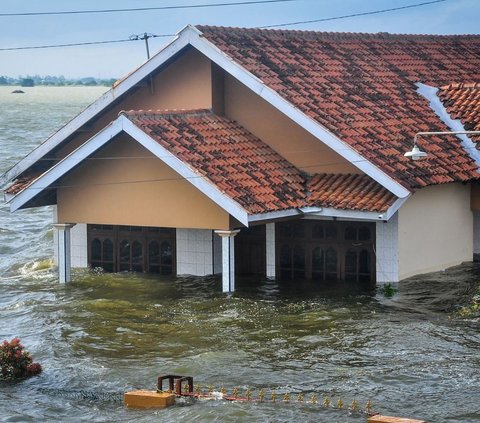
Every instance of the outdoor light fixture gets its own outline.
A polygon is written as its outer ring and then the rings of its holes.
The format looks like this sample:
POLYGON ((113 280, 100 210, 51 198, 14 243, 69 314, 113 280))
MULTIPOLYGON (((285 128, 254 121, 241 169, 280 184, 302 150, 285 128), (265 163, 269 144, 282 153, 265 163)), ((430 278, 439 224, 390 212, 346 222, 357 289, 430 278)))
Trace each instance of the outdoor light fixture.
POLYGON ((413 160, 420 160, 427 157, 427 153, 423 151, 418 147, 417 142, 418 137, 422 136, 437 135, 459 135, 463 134, 468 135, 480 135, 480 131, 440 131, 438 132, 419 132, 415 134, 414 139, 414 143, 413 147, 411 151, 405 153, 404 156, 412 159, 413 160))

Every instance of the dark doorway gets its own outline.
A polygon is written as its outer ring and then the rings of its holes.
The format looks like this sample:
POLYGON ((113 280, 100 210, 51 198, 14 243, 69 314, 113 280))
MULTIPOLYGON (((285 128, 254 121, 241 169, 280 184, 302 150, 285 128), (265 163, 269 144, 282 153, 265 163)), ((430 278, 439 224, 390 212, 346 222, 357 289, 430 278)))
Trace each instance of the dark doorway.
POLYGON ((368 222, 347 222, 329 221, 298 220, 294 221, 280 222, 276 224, 276 251, 278 275, 283 280, 310 279, 324 281, 342 280, 360 282, 375 282, 375 272, 374 246, 375 238, 375 224, 368 222))
POLYGON ((89 249, 88 253, 89 265, 93 267, 100 267, 109 272, 131 271, 135 272, 154 273, 165 275, 176 274, 176 261, 175 257, 176 245, 176 230, 171 228, 162 228, 131 226, 99 225, 88 225, 87 229, 89 249))
POLYGON ((266 240, 265 242, 266 230, 265 225, 260 225, 242 229, 235 238, 235 273, 239 275, 265 275, 266 271, 266 240))

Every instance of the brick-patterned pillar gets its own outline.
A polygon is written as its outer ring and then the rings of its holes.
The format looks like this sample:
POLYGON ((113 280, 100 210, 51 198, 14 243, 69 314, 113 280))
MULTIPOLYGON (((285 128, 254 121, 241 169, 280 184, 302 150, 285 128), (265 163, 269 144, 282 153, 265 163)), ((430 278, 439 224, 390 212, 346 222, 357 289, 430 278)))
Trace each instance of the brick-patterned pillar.
POLYGON ((235 265, 234 242, 234 238, 239 232, 239 230, 217 230, 214 232, 222 238, 222 292, 235 292, 235 265))
POLYGON ((58 249, 58 267, 59 283, 66 283, 70 282, 71 278, 71 250, 70 229, 76 224, 62 224, 56 223, 58 224, 53 224, 54 230, 54 235, 56 238, 58 249))

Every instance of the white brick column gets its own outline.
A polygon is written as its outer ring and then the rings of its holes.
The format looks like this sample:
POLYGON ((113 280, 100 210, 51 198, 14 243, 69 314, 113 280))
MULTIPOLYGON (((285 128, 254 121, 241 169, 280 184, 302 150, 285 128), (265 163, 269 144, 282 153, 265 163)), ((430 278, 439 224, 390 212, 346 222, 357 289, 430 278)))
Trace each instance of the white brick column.
POLYGON ((276 275, 275 239, 275 223, 267 223, 266 226, 266 277, 269 278, 275 279, 276 275))
POLYGON ((222 238, 222 292, 235 292, 235 265, 234 242, 234 238, 239 232, 239 230, 217 230, 214 232, 222 238))
POLYGON ((70 282, 71 278, 71 250, 70 229, 76 224, 61 224, 57 223, 53 224, 54 230, 54 234, 58 248, 58 267, 59 283, 65 283, 70 282))
POLYGON ((399 262, 398 239, 398 212, 387 222, 376 222, 376 241, 375 245, 376 249, 376 282, 381 284, 384 283, 399 282, 399 262))

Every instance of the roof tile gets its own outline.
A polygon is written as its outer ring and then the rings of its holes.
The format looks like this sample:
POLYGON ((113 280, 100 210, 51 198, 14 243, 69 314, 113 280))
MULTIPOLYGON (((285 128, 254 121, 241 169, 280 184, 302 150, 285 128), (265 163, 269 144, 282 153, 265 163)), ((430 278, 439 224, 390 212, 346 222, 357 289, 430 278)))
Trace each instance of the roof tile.
POLYGON ((442 36, 375 34, 334 33, 282 30, 268 30, 198 26, 204 37, 303 112, 334 133, 374 164, 409 189, 413 189, 433 184, 478 179, 477 166, 453 137, 432 137, 425 149, 429 154, 426 160, 413 162, 402 155, 412 148, 414 133, 421 131, 448 131, 446 126, 430 107, 428 101, 416 92, 416 82, 442 87, 454 80, 480 83, 480 36, 442 36), (448 157, 440 153, 449 149, 448 157))

